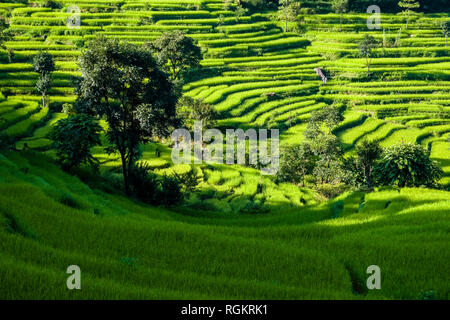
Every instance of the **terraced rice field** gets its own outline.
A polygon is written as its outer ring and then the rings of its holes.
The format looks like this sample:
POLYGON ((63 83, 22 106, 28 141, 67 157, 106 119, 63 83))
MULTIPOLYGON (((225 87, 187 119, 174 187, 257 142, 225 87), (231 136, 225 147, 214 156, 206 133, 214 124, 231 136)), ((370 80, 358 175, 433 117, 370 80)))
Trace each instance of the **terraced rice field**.
MULTIPOLYGON (((4 45, 15 53, 11 62, 7 50, 0 50, 0 130, 15 138, 18 151, 0 154, 0 299, 397 299, 418 299, 430 291, 437 299, 449 299, 448 250, 449 192, 445 190, 381 188, 371 193, 347 192, 327 202, 311 190, 286 183, 276 184, 272 176, 262 176, 259 170, 237 165, 204 164, 196 166, 172 164, 169 143, 150 143, 143 147, 143 159, 159 174, 197 170, 202 178, 198 193, 191 194, 184 205, 171 209, 149 206, 117 194, 93 177, 77 177, 66 174, 49 160, 55 156, 48 134, 57 121, 67 116, 62 111, 62 104, 75 102, 73 78, 79 76, 77 61, 85 44, 99 34, 138 44, 152 41, 168 30, 182 30, 197 41, 204 53, 201 68, 190 73, 183 87, 184 94, 211 103, 219 114, 218 128, 279 128, 282 145, 300 143, 311 112, 333 103, 345 104, 345 118, 334 131, 349 154, 365 139, 376 139, 385 147, 401 141, 421 143, 431 151, 431 157, 440 162, 445 174, 440 183, 448 188, 450 182, 450 47, 445 47, 440 24, 450 17, 447 13, 414 15, 406 31, 403 15, 381 14, 381 30, 366 30, 367 14, 344 14, 343 32, 339 32, 339 15, 330 13, 330 1, 303 1, 303 7, 314 7, 318 14, 299 16, 302 32, 283 32, 283 23, 272 18, 273 13, 254 13, 235 18, 235 2, 226 8, 221 0, 57 0, 63 7, 56 9, 41 7, 43 0, 36 0, 34 6, 17 3, 0 3, 0 15, 6 15, 16 36, 4 45), (42 109, 31 62, 33 56, 42 50, 50 52, 57 60, 48 107, 42 109), (372 63, 372 80, 367 78, 365 60, 359 57, 357 44, 367 32, 383 43, 372 63), (72 263, 80 264, 83 274, 83 290, 67 291, 65 269, 72 263), (374 263, 382 268, 382 290, 365 290, 366 268, 374 263), (72 5, 80 7, 81 28, 67 28, 67 8, 72 5), (314 68, 323 68, 329 79, 324 85, 315 73, 314 68)), ((121 160, 106 153, 103 147, 95 147, 94 154, 101 162, 101 173, 115 175, 121 160)))
MULTIPOLYGON (((448 18, 447 14, 414 15, 407 31, 404 27, 404 20, 401 15, 383 14, 381 30, 368 31, 366 25, 367 14, 348 14, 344 16, 343 32, 339 32, 339 16, 331 13, 301 16, 300 20, 305 27, 304 33, 283 32, 280 22, 270 19, 270 14, 257 13, 236 19, 234 13, 235 3, 224 9, 223 0, 93 1, 75 1, 81 12, 81 27, 70 29, 65 25, 70 14, 66 9, 75 2, 62 0, 62 9, 30 7, 20 4, 2 4, 1 9, 10 14, 10 29, 21 34, 5 45, 14 51, 13 63, 8 63, 6 51, 0 51, 0 84, 7 99, 0 102, 1 128, 18 139, 17 147, 50 151, 51 141, 46 138, 51 126, 61 117, 61 105, 75 100, 72 78, 77 75, 77 59, 84 45, 98 33, 139 44, 154 40, 163 32, 169 30, 182 30, 197 41, 204 51, 202 68, 191 73, 183 88, 185 94, 212 104, 220 115, 219 128, 279 128, 281 132, 281 145, 300 142, 311 112, 334 102, 344 103, 347 108, 345 114, 346 119, 336 131, 348 152, 366 138, 379 140, 384 147, 403 140, 425 144, 438 159, 449 159, 450 155, 445 138, 450 131, 450 54, 440 30, 440 22, 448 18), (51 93, 49 110, 39 108, 39 97, 34 87, 38 75, 32 71, 31 58, 41 50, 46 50, 55 56, 57 68, 51 93), (357 43, 367 31, 385 45, 378 49, 371 68, 376 80, 367 81, 365 60, 358 57, 357 43), (323 68, 331 79, 324 86, 313 71, 317 66, 323 68)), ((282 196, 283 190, 265 178, 257 178, 257 171, 235 167, 225 168, 215 166, 198 168, 206 178, 203 185, 204 197, 223 211, 241 210, 233 207, 232 201, 238 194, 253 200, 271 201, 266 195, 273 189, 280 193, 279 200, 291 207, 296 207, 300 198, 308 196, 298 191, 294 197, 282 196), (219 201, 215 198, 226 188, 235 192, 232 196, 221 195, 219 201), (264 186, 263 190, 249 191, 257 180, 264 186)), ((167 170, 171 165, 168 147, 158 146, 163 150, 161 158, 154 158, 155 145, 147 145, 144 150, 145 160, 158 170, 167 170)), ((118 160, 107 156, 99 147, 97 154, 108 170, 118 164, 118 160)), ((450 172, 447 165, 442 183, 447 184, 450 178, 450 172)), ((323 2, 321 12, 330 12, 329 2, 323 2)), ((183 166, 174 170, 187 170, 183 166)))

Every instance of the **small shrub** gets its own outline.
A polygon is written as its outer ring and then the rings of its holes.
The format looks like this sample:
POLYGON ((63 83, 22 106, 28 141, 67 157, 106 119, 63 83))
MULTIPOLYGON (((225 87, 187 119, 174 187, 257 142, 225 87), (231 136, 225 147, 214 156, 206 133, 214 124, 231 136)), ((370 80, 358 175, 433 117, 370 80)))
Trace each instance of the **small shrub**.
POLYGON ((67 206, 75 209, 79 209, 82 207, 76 199, 69 193, 62 193, 58 198, 58 202, 67 206))
POLYGON ((184 196, 182 192, 182 187, 180 183, 176 178, 172 176, 168 176, 164 175, 161 179, 160 184, 160 189, 159 193, 158 202, 166 206, 171 206, 179 204, 183 200, 184 196))
POLYGON ((324 183, 326 184, 321 184, 316 186, 316 191, 325 197, 329 199, 333 198, 344 192, 347 188, 348 187, 344 184, 335 184, 337 185, 332 184, 328 184, 324 183))
POLYGON ((148 164, 144 164, 140 163, 140 164, 134 166, 131 170, 129 176, 131 191, 134 196, 143 201, 151 204, 156 203, 157 199, 156 198, 158 194, 158 180, 156 175, 150 172, 150 168, 148 164))
POLYGON ((174 176, 179 182, 182 185, 185 192, 194 192, 196 191, 198 186, 201 181, 201 178, 197 171, 193 168, 193 169, 187 172, 180 174, 176 174, 178 173, 174 172, 174 176))
POLYGON ((332 214, 332 218, 336 218, 342 213, 344 208, 344 204, 342 200, 340 200, 332 204, 331 209, 332 214))
POLYGON ((42 5, 42 7, 54 9, 61 9, 62 7, 63 6, 59 3, 52 0, 46 0, 42 5))

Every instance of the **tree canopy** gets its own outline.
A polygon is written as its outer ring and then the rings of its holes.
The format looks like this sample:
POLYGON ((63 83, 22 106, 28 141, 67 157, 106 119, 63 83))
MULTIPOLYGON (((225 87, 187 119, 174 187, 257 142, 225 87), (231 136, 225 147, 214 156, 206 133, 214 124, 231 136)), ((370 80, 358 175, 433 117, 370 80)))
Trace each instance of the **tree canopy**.
POLYGON ((107 149, 108 152, 119 152, 121 159, 126 192, 129 190, 128 175, 135 162, 140 156, 139 144, 148 141, 152 138, 168 136, 171 126, 176 125, 176 104, 178 97, 168 76, 159 66, 153 57, 151 49, 147 46, 138 46, 125 42, 105 38, 101 36, 90 42, 80 58, 79 64, 82 75, 78 90, 79 99, 83 101, 88 110, 99 116, 104 116, 108 122, 107 137, 112 146, 107 149))
POLYGON ((148 46, 152 49, 158 62, 159 62, 162 67, 170 69, 172 79, 179 79, 183 72, 190 68, 196 68, 200 66, 200 62, 202 58, 202 53, 200 47, 196 45, 193 39, 187 36, 182 31, 178 31, 167 32, 163 33, 159 38, 148 46))
POLYGON ((53 140, 59 162, 62 164, 63 168, 70 169, 74 167, 77 167, 83 163, 87 163, 96 168, 98 167, 98 161, 92 156, 91 149, 94 145, 101 145, 99 132, 103 131, 99 124, 95 122, 91 116, 84 114, 74 115, 64 119, 59 120, 51 132, 49 137, 53 140))
POLYGON ((284 31, 287 32, 288 26, 288 22, 290 22, 295 21, 299 12, 301 4, 297 1, 291 0, 280 0, 279 2, 278 13, 278 19, 284 21, 285 24, 284 31))
POLYGON ((46 52, 40 52, 34 56, 33 61, 33 67, 35 72, 39 73, 39 78, 36 84, 36 88, 42 95, 42 106, 45 107, 46 105, 46 96, 51 87, 52 83, 51 73, 55 70, 55 65, 53 57, 50 53, 46 52))
POLYGON ((386 148, 378 165, 375 170, 375 175, 379 183, 383 185, 396 185, 399 187, 408 187, 433 186, 442 176, 443 172, 436 162, 430 159, 430 153, 420 145, 408 143, 400 143, 386 148))

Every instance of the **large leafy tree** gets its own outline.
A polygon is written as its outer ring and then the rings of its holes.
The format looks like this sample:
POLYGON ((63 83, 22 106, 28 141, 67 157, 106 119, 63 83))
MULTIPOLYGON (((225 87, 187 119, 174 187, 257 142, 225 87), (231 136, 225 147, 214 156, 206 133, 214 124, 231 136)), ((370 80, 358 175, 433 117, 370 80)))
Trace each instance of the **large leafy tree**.
POLYGON ((411 12, 415 11, 412 9, 415 9, 420 8, 420 4, 418 1, 414 0, 400 0, 398 4, 403 10, 403 12, 406 16, 406 29, 408 29, 410 16, 411 12))
POLYGON ((442 31, 444 35, 445 39, 445 45, 447 48, 447 41, 448 37, 450 34, 450 20, 442 22, 442 31))
POLYGON ((58 121, 56 125, 50 133, 50 137, 54 142, 57 156, 59 161, 64 168, 69 170, 84 163, 90 164, 94 168, 98 168, 98 160, 93 157, 91 152, 91 148, 101 144, 99 132, 103 131, 98 123, 91 116, 84 114, 74 115, 62 120, 58 121))
POLYGON ((284 21, 285 25, 284 30, 284 32, 287 32, 288 26, 288 22, 290 22, 295 21, 299 12, 301 4, 297 1, 291 0, 280 0, 279 2, 278 13, 278 19, 284 21))
POLYGON ((291 145, 284 148, 281 154, 281 161, 280 168, 278 172, 278 178, 283 181, 294 183, 302 183, 303 187, 305 184, 305 176, 312 173, 314 169, 317 158, 314 154, 312 147, 309 143, 303 143, 299 145, 291 145))
POLYGON ((332 5, 332 9, 336 12, 334 13, 340 14, 340 32, 342 32, 342 28, 343 14, 347 12, 349 4, 348 0, 332 0, 331 5, 332 5))
POLYGON ((383 151, 378 142, 376 141, 372 141, 364 140, 361 144, 357 145, 356 149, 357 159, 357 164, 362 172, 364 176, 365 182, 367 187, 371 188, 373 184, 372 178, 377 159, 380 157, 383 151))
POLYGON ((167 32, 163 33, 159 38, 149 45, 154 52, 157 60, 161 65, 170 69, 172 80, 176 79, 179 80, 181 75, 189 68, 195 68, 200 66, 200 62, 202 58, 202 55, 200 47, 196 45, 193 39, 187 36, 182 31, 178 31, 167 32))
POLYGON ((129 174, 136 161, 141 156, 139 145, 155 137, 168 136, 170 127, 176 124, 176 104, 178 97, 173 89, 173 84, 155 60, 149 47, 143 46, 139 47, 128 43, 106 38, 100 36, 90 42, 80 58, 79 65, 82 74, 78 90, 79 98, 83 101, 88 110, 99 116, 104 116, 108 124, 107 137, 112 146, 108 148, 108 152, 116 152, 120 154, 125 187, 125 191, 129 194, 129 174))
POLYGON ((202 121, 203 128, 212 128, 216 123, 218 115, 214 108, 210 104, 206 103, 201 99, 195 99, 188 96, 183 96, 178 103, 177 108, 177 117, 182 121, 184 126, 190 130, 194 130, 194 121, 202 121))
POLYGON ((333 129, 342 121, 344 120, 343 109, 335 105, 331 105, 315 111, 312 113, 308 122, 307 130, 304 133, 307 138, 312 139, 325 132, 322 130, 325 125, 326 130, 325 134, 331 134, 333 129))
POLYGON ((408 187, 433 186, 442 176, 443 172, 436 162, 430 159, 430 153, 422 145, 407 143, 401 143, 389 147, 385 149, 379 163, 375 169, 375 175, 379 183, 383 185, 396 185, 400 187, 408 187))
POLYGON ((370 69, 371 63, 373 56, 373 49, 377 48, 378 43, 376 39, 372 36, 368 34, 365 34, 363 39, 359 44, 360 56, 364 57, 366 60, 367 72, 367 76, 370 76, 370 69))
POLYGON ((42 97, 42 106, 45 107, 46 105, 46 98, 47 94, 51 87, 52 81, 51 74, 55 69, 55 65, 53 57, 50 53, 46 52, 39 52, 33 59, 33 65, 35 72, 39 73, 39 78, 36 84, 36 89, 41 93, 42 97))

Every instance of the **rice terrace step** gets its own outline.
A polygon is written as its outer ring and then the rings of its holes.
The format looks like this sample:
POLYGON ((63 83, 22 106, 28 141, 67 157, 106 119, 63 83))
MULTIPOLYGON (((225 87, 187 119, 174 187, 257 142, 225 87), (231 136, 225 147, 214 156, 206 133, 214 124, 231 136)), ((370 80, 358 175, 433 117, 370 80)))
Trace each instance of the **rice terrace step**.
POLYGON ((258 314, 243 313, 263 305, 267 316, 276 316, 268 300, 444 300, 450 299, 448 264, 450 257, 450 55, 450 2, 446 0, 371 0, 306 0, 3 0, 0 7, 0 300, 190 300, 179 304, 160 304, 176 318, 201 315, 214 318, 239 314, 257 318, 258 314), (238 302, 211 306, 214 300, 256 300, 251 308, 238 302))

